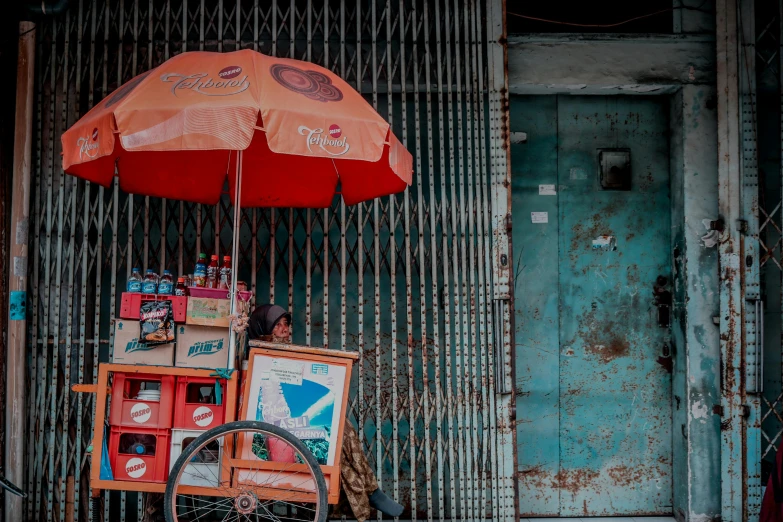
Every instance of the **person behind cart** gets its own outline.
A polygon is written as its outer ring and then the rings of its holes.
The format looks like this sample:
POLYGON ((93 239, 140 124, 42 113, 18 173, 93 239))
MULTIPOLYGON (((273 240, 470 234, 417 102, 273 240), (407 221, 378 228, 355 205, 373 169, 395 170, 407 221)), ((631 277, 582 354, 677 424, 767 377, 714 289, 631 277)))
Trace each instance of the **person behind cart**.
MULTIPOLYGON (((397 517, 401 515, 404 508, 381 490, 362 448, 357 432, 350 422, 345 422, 344 428, 341 463, 341 485, 353 512, 358 522, 365 522, 370 516, 370 509, 374 508, 388 516, 397 517)), ((265 304, 256 308, 248 320, 248 339, 282 343, 289 343, 291 320, 291 314, 280 306, 271 304, 265 304)))

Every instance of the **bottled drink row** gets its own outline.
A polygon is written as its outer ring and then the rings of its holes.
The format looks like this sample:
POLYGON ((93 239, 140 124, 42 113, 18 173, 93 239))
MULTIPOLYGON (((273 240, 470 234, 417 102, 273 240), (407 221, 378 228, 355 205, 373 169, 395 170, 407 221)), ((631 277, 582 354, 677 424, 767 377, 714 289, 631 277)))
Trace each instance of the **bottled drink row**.
POLYGON ((164 270, 162 276, 158 276, 153 269, 147 269, 143 278, 140 268, 133 268, 131 276, 127 283, 127 292, 150 294, 185 296, 189 295, 188 287, 194 287, 227 289, 231 287, 232 279, 231 256, 224 256, 222 266, 218 266, 218 255, 212 255, 209 264, 205 253, 200 253, 195 265, 193 274, 178 277, 175 285, 173 276, 170 270, 164 270))

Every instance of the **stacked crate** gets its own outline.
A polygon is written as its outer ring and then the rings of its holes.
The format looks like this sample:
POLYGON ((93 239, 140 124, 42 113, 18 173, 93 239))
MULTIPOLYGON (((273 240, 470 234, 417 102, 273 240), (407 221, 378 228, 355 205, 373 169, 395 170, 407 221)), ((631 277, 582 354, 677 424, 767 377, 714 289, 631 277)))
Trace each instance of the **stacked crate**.
MULTIPOLYGON (((114 341, 112 363, 150 367, 142 373, 113 371, 108 437, 109 459, 115 481, 165 483, 171 469, 184 448, 197 437, 207 430, 223 424, 226 418, 225 402, 217 399, 226 394, 227 380, 208 377, 195 369, 215 369, 228 367, 230 306, 225 290, 199 289, 210 292, 204 297, 192 297, 126 292, 122 294, 120 316, 114 322, 114 341), (175 325, 175 342, 166 344, 148 345, 139 342, 140 331, 139 318, 142 304, 149 301, 170 301, 175 325), (154 369, 159 366, 189 368, 200 375, 163 375, 154 369)), ((216 484, 221 448, 205 448, 183 472, 182 483, 195 485, 216 484), (205 477, 214 477, 214 482, 204 481, 205 477)))
MULTIPOLYGON (((216 386, 217 381, 223 394, 226 389, 226 380, 198 377, 184 377, 177 378, 169 469, 171 469, 183 450, 205 431, 224 423, 225 419, 225 405, 223 401, 216 400, 218 392, 216 386)), ((214 445, 202 448, 184 470, 180 479, 180 484, 206 486, 217 486, 220 469, 219 460, 223 449, 214 445)))

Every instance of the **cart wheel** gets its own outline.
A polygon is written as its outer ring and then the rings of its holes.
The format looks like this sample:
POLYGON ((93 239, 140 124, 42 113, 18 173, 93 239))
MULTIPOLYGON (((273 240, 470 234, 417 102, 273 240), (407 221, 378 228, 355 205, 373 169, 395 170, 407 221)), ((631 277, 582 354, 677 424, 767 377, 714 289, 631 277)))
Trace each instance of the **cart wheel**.
POLYGON ((187 446, 172 467, 167 484, 164 501, 166 522, 202 522, 219 521, 326 522, 328 509, 326 483, 322 471, 313 455, 301 441, 286 431, 271 424, 255 421, 238 421, 225 424, 204 432, 187 446), (234 459, 243 459, 241 467, 230 467, 228 453, 234 453, 234 459))

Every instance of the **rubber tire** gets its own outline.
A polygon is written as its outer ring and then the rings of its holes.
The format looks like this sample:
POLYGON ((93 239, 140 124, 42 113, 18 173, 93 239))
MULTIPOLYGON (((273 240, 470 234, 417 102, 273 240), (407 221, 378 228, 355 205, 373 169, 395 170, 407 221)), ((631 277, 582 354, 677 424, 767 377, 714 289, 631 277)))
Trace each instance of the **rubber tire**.
POLYGON ((173 479, 179 475, 181 468, 187 464, 192 457, 193 449, 200 448, 207 440, 231 431, 242 430, 263 430, 276 437, 287 441, 299 452, 313 471, 315 480, 319 507, 318 511, 319 517, 312 522, 326 522, 328 515, 329 508, 328 504, 326 482, 320 466, 314 456, 300 440, 285 430, 271 424, 259 421, 235 421, 215 427, 203 433, 189 444, 190 450, 183 451, 170 471, 164 498, 164 512, 166 521, 171 522, 175 521, 171 500, 174 493, 175 483, 173 479))

